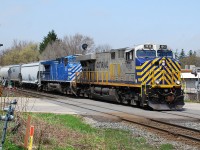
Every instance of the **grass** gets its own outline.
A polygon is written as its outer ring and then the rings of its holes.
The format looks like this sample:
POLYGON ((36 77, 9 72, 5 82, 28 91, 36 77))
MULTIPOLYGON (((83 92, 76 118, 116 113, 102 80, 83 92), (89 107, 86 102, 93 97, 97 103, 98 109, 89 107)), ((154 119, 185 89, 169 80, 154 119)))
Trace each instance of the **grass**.
POLYGON ((195 100, 185 99, 184 102, 191 103, 200 103, 200 101, 195 100))
POLYGON ((160 148, 160 150, 173 150, 174 149, 172 145, 170 144, 162 144, 160 148))
MULTIPOLYGON (((35 127, 34 139, 33 144, 36 149, 45 150, 114 150, 118 149, 129 150, 152 150, 156 149, 165 150, 172 150, 173 146, 169 144, 165 144, 158 148, 147 144, 145 139, 141 137, 136 137, 132 135, 129 131, 114 129, 104 129, 94 128, 89 125, 84 123, 81 117, 78 116, 68 115, 48 114, 36 113, 30 113, 32 117, 32 123, 35 127)), ((23 149, 19 145, 23 143, 23 139, 25 130, 25 125, 21 125, 21 126, 16 134, 11 134, 9 131, 6 138, 7 138, 5 145, 5 149, 16 150, 23 149)), ((15 123, 11 123, 8 127, 13 127, 15 123)), ((23 116, 27 119, 27 114, 23 116)), ((21 123, 23 124, 23 120, 21 123)))
POLYGON ((59 124, 72 129, 77 131, 89 133, 95 132, 96 130, 95 128, 91 128, 90 125, 83 123, 80 117, 76 116, 78 117, 71 115, 62 115, 50 114, 46 114, 38 113, 40 114, 35 114, 32 116, 38 117, 53 125, 59 124))

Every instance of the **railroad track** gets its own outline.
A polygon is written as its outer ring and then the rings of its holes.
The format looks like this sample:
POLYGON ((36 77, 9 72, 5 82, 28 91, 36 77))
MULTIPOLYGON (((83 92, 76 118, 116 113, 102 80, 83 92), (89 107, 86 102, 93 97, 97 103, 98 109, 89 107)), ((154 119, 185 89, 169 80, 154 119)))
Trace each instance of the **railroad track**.
POLYGON ((140 125, 141 126, 160 132, 167 134, 168 137, 169 135, 174 137, 174 139, 179 140, 186 143, 197 146, 200 148, 200 130, 190 128, 174 124, 159 120, 141 117, 142 116, 136 116, 132 114, 123 112, 117 110, 104 107, 95 105, 73 100, 68 100, 64 101, 56 100, 55 99, 62 98, 60 99, 66 98, 64 99, 68 98, 63 96, 57 95, 55 95, 47 93, 43 93, 34 91, 24 90, 18 90, 26 94, 31 95, 35 97, 41 97, 41 96, 50 98, 54 98, 54 102, 55 101, 66 104, 71 105, 82 108, 87 109, 100 113, 112 116, 117 117, 121 120, 127 122, 140 125), (106 109, 114 111, 113 113, 99 111, 98 109, 93 109, 90 107, 86 107, 81 105, 81 104, 85 104, 88 106, 100 107, 106 109), (77 104, 70 103, 70 101, 75 101, 76 103, 77 104))
POLYGON ((187 117, 192 119, 196 119, 196 120, 200 121, 200 115, 199 114, 191 113, 187 112, 187 113, 180 111, 176 112, 178 113, 174 112, 170 112, 160 111, 165 114, 170 114, 180 116, 187 117), (194 117, 195 116, 197 117, 194 117))

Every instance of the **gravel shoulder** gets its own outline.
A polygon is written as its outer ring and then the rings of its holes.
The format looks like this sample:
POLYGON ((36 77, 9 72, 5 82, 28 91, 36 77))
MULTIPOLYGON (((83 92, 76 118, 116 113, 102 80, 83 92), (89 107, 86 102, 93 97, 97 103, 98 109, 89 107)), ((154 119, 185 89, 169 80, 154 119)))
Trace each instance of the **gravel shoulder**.
POLYGON ((183 150, 197 150, 200 148, 192 146, 184 144, 179 142, 173 141, 168 140, 160 136, 159 135, 148 131, 143 128, 140 127, 140 126, 127 123, 122 121, 123 122, 107 122, 105 117, 103 122, 103 119, 101 119, 101 121, 96 120, 90 116, 83 116, 85 123, 89 124, 93 127, 100 128, 108 128, 119 129, 126 130, 132 132, 132 134, 136 137, 144 137, 149 144, 152 145, 153 145, 159 148, 161 144, 172 144, 175 149, 178 150, 182 149, 183 150))

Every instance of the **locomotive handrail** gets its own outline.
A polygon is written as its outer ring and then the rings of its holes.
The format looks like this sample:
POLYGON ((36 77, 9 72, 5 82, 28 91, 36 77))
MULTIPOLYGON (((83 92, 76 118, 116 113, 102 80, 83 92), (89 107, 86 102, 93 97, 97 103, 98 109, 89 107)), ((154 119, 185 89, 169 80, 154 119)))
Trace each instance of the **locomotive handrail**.
MULTIPOLYGON (((80 81, 78 82, 83 82, 92 83, 96 82, 99 83, 108 83, 108 78, 109 74, 108 76, 108 71, 83 71, 80 75, 80 79, 79 79, 80 81)), ((78 81, 78 79, 76 80, 78 81)))

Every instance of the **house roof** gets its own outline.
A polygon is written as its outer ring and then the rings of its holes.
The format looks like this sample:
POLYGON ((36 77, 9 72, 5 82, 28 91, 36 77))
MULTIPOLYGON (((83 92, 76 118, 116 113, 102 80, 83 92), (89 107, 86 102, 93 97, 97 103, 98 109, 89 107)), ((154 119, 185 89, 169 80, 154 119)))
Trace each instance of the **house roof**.
POLYGON ((186 78, 184 79, 188 78, 196 78, 197 80, 198 76, 200 79, 200 73, 197 73, 199 74, 195 77, 195 75, 191 73, 185 72, 184 74, 182 71, 181 76, 181 78, 186 78))
POLYGON ((191 73, 193 71, 190 69, 181 69, 181 72, 184 73, 191 73))

